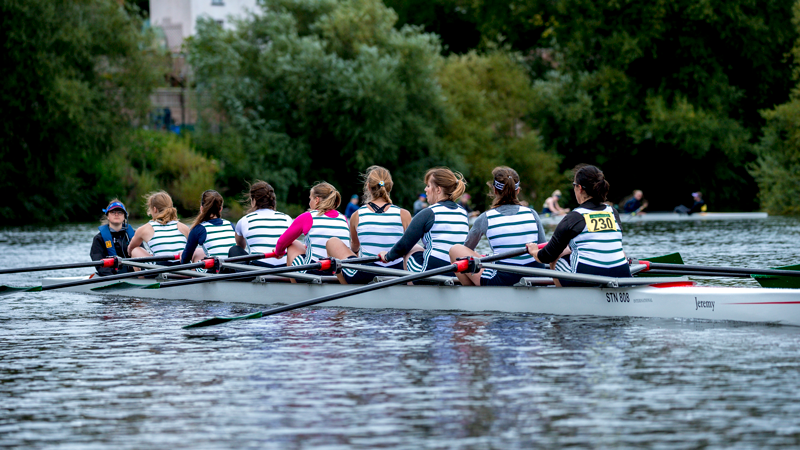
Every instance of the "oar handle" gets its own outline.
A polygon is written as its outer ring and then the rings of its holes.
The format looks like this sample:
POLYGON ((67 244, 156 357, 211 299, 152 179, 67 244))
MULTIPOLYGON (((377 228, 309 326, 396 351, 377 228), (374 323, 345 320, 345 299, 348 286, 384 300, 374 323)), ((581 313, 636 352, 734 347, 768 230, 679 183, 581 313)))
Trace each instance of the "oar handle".
POLYGON ((258 253, 247 255, 226 258, 221 261, 223 265, 226 263, 234 263, 241 262, 275 258, 277 253, 273 251, 269 253, 258 253))
POLYGON ((160 283, 157 288, 164 288, 219 281, 227 281, 251 278, 261 276, 270 275, 307 270, 330 270, 334 262, 329 259, 323 259, 316 263, 301 265, 262 269, 238 273, 217 275, 213 276, 188 280, 183 280, 160 283))
MULTIPOLYGON (((527 247, 523 247, 523 248, 506 252, 487 256, 479 258, 481 262, 486 262, 488 263, 514 257, 520 256, 528 253, 527 247)), ((547 244, 547 242, 537 244, 537 247, 540 249, 544 248, 547 244)))

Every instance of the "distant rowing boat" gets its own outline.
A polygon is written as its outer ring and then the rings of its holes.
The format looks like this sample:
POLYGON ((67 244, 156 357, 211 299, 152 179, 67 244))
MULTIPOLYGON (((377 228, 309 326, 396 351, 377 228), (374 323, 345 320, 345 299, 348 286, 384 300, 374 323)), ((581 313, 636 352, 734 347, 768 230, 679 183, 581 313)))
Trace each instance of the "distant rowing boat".
MULTIPOLYGON (((689 215, 667 212, 655 212, 643 214, 630 214, 620 213, 620 217, 623 223, 652 222, 670 222, 693 221, 737 220, 767 219, 768 214, 764 212, 703 213, 697 213, 689 215)), ((540 215, 543 224, 557 224, 565 216, 548 216, 540 215)))
MULTIPOLYGON (((329 302, 324 306, 381 309, 527 313, 560 315, 619 316, 761 322, 800 326, 800 291, 793 289, 776 289, 729 287, 698 287, 684 279, 662 279, 651 279, 652 285, 641 286, 560 288, 528 284, 524 286, 506 287, 466 287, 451 285, 394 286, 375 293, 364 293, 329 302)), ((153 281, 137 279, 124 282, 113 282, 103 286, 82 286, 65 289, 74 292, 154 299, 227 302, 265 305, 288 304, 352 289, 354 286, 320 282, 291 284, 272 278, 261 278, 255 282, 225 281, 185 286, 179 288, 114 290, 118 285, 147 284, 153 281)), ((68 279, 43 279, 43 284, 62 282, 68 279)))

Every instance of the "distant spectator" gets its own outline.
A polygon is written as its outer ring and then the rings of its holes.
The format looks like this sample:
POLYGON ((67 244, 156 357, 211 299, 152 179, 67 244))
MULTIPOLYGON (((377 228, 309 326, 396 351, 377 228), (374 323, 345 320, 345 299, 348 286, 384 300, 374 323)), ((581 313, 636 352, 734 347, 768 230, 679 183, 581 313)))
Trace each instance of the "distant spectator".
POLYGON ((673 211, 680 214, 685 214, 690 215, 694 213, 699 212, 703 213, 707 211, 707 206, 705 202, 702 198, 702 194, 700 191, 692 193, 693 200, 693 204, 691 208, 690 208, 685 205, 678 205, 673 211))
POLYGON ((478 211, 473 211, 470 205, 471 196, 465 192, 461 197, 456 203, 463 208, 464 208, 467 213, 468 217, 476 217, 481 213, 478 211))
POLYGON ((427 199, 425 193, 421 193, 413 205, 413 215, 415 215, 424 209, 428 207, 427 199))
POLYGON ((546 217, 563 215, 569 212, 571 210, 568 208, 563 208, 559 205, 559 201, 562 195, 560 190, 555 190, 550 197, 547 198, 543 204, 542 214, 546 217))
POLYGON ((352 214, 359 209, 359 196, 355 194, 351 197, 351 199, 346 208, 345 215, 345 217, 349 220, 352 214))
POLYGON ((624 203, 623 208, 623 212, 629 214, 644 214, 644 210, 648 207, 649 203, 643 197, 643 192, 640 190, 634 190, 631 198, 624 203))

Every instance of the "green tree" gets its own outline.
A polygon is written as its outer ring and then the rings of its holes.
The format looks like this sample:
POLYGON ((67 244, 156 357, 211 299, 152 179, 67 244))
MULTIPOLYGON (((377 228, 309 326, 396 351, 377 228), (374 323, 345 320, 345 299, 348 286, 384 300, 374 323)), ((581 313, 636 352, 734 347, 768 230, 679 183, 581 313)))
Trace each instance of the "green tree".
POLYGON ((0 213, 6 221, 17 222, 86 218, 88 212, 93 218, 111 195, 120 195, 120 183, 99 184, 98 179, 107 171, 106 156, 115 146, 116 138, 149 108, 149 94, 158 81, 158 56, 149 46, 138 12, 124 7, 112 0, 9 0, 0 3, 5 53, 2 75, 0 119, 0 188, 5 194, 0 213))
POLYGON ((388 167, 396 180, 394 197, 410 202, 421 187, 420 176, 428 166, 452 161, 442 153, 438 132, 447 116, 436 74, 442 62, 437 38, 411 26, 395 29, 396 15, 378 0, 272 0, 264 2, 260 12, 236 23, 236 31, 224 30, 212 21, 199 21, 197 33, 189 45, 189 59, 194 69, 198 94, 208 108, 196 137, 199 149, 221 161, 218 182, 234 194, 244 190, 246 181, 259 177, 273 184, 280 200, 304 204, 309 184, 317 179, 332 182, 344 195, 361 190, 358 173, 374 163, 388 167))
MULTIPOLYGON (((771 214, 781 214, 800 215, 800 84, 793 89, 790 101, 769 110, 765 110, 761 113, 766 122, 763 131, 763 135, 756 147, 758 158, 750 167, 751 173, 757 181, 760 190, 759 197, 762 207, 771 214)), ((795 63, 793 77, 796 83, 800 77, 800 38, 795 43, 792 52, 795 63)), ((796 2, 793 7, 792 23, 800 33, 800 2, 796 2)))
POLYGON ((527 71, 515 54, 504 51, 493 51, 483 55, 473 51, 463 55, 450 55, 443 66, 439 76, 450 110, 450 119, 444 131, 444 144, 451 154, 456 155, 461 159, 465 175, 471 182, 468 188, 479 208, 485 209, 489 202, 484 194, 491 190, 484 184, 491 179, 491 172, 494 167, 504 165, 512 167, 521 175, 521 195, 530 201, 541 200, 553 189, 562 187, 566 179, 559 171, 560 157, 550 151, 546 151, 538 133, 527 126, 524 119, 531 111, 536 100, 527 71))

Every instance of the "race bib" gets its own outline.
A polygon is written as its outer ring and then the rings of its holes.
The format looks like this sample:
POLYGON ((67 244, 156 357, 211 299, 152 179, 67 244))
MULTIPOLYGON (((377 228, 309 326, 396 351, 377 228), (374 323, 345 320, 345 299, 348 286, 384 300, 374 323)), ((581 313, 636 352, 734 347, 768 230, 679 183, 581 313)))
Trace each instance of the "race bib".
POLYGON ((616 221, 612 212, 601 211, 603 212, 595 212, 582 214, 585 220, 588 232, 619 231, 616 221))
POLYGON ((105 241, 106 248, 111 248, 113 245, 111 241, 105 241))

